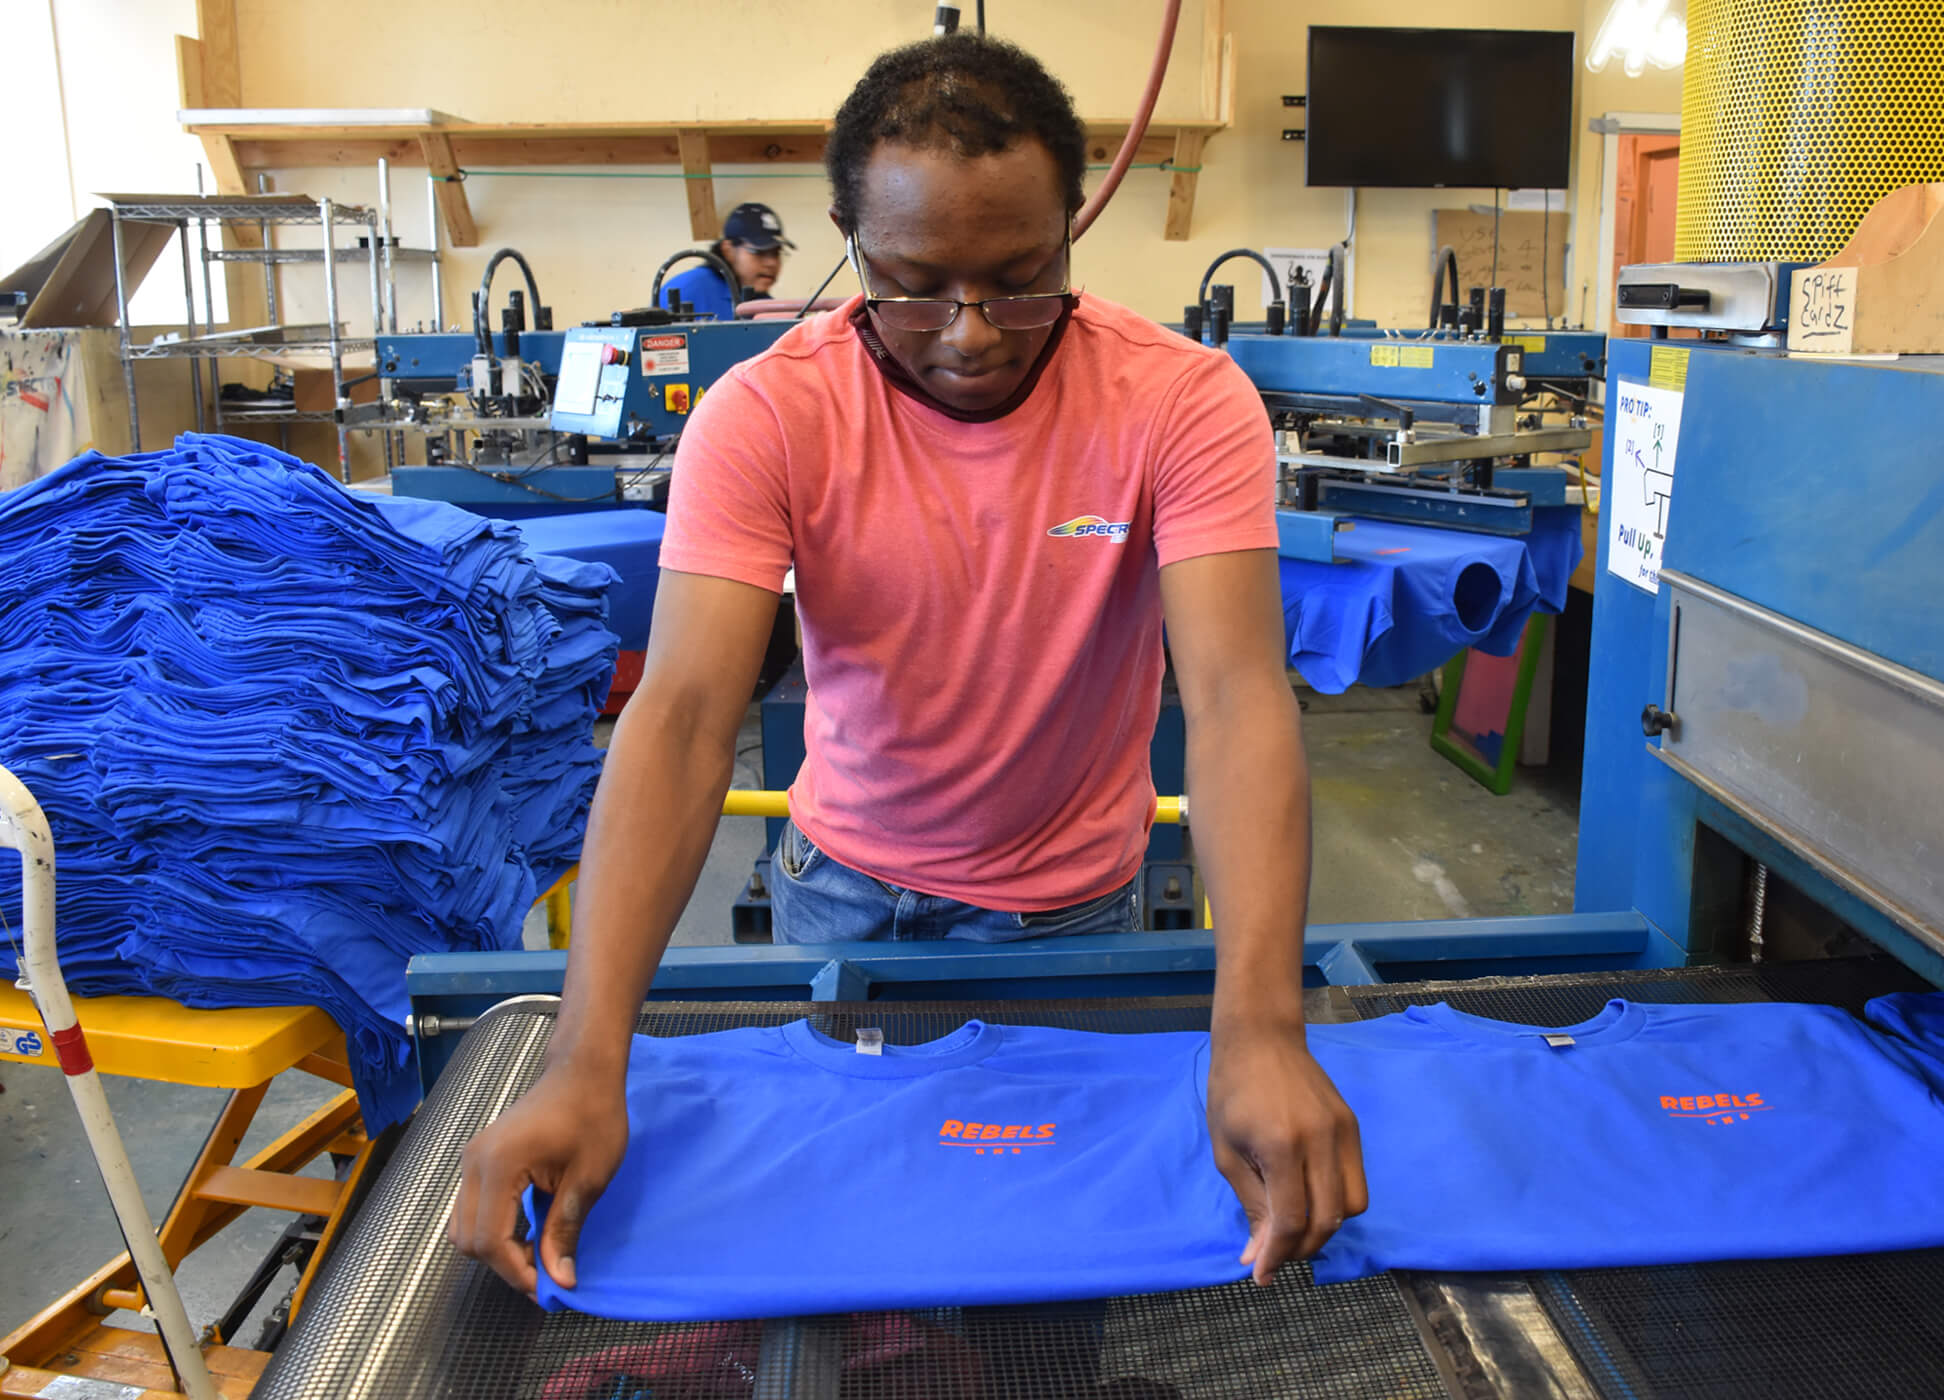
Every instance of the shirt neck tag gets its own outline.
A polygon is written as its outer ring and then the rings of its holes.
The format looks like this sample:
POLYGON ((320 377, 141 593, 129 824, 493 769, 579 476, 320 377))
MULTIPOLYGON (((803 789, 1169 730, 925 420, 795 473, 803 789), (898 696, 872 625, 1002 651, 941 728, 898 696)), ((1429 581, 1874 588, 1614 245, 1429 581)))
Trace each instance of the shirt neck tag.
POLYGON ((883 1052, 884 1038, 882 1029, 875 1027, 858 1028, 856 1035, 856 1052, 860 1054, 881 1056, 883 1052))
POLYGON ((1562 1048, 1572 1046, 1576 1043, 1573 1036, 1565 1034, 1546 1034, 1542 1037, 1548 1046, 1554 1048, 1562 1048))

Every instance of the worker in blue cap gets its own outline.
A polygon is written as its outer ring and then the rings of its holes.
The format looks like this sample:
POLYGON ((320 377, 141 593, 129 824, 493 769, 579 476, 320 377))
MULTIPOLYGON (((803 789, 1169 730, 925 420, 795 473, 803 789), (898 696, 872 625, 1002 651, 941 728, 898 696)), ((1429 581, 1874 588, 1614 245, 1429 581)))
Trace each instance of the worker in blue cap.
MULTIPOLYGON (((767 298, 779 275, 785 248, 794 251, 795 245, 784 236, 781 221, 772 209, 760 203, 743 203, 731 211, 724 222, 722 234, 710 250, 733 270, 741 288, 741 300, 767 298)), ((664 282, 661 293, 661 305, 670 306, 676 294, 699 313, 721 320, 733 320, 735 303, 729 286, 714 265, 702 263, 664 282)))

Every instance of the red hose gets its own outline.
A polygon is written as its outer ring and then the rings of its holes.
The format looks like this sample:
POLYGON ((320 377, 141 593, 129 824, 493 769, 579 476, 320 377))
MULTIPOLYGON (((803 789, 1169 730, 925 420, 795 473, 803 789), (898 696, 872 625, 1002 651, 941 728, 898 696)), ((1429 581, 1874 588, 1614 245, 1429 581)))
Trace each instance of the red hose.
POLYGON ((1166 0, 1166 11, 1148 79, 1139 107, 1114 162, 1092 196, 1075 218, 1072 235, 1076 240, 1086 232, 1116 191, 1144 138, 1166 74, 1180 11, 1180 0, 1166 0))

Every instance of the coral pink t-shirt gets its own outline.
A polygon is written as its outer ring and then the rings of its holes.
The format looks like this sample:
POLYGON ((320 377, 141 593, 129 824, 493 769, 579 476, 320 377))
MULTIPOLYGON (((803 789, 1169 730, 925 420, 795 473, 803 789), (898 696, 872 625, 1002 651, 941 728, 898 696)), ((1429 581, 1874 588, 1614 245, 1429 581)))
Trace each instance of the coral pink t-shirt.
POLYGON ((1274 440, 1259 396, 1231 360, 1116 305, 1084 295, 1029 397, 992 422, 959 422, 896 390, 878 370, 849 321, 857 303, 810 320, 720 379, 697 407, 678 447, 661 567, 780 590, 793 563, 807 681, 806 760, 790 793, 792 815, 805 834, 835 860, 891 884, 1007 912, 1049 910, 1104 894, 1133 877, 1142 862, 1154 798, 1148 758, 1164 669, 1159 569, 1193 556, 1276 547, 1274 440))

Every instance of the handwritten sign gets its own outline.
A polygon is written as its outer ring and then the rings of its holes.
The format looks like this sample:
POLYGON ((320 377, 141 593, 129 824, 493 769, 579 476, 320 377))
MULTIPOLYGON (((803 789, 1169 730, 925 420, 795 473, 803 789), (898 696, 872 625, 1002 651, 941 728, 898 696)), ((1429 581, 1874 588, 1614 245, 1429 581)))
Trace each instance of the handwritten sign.
POLYGON ((1448 244, 1454 248, 1459 264, 1461 306, 1470 287, 1499 285, 1506 288, 1507 317, 1541 317, 1548 312, 1560 317, 1568 312, 1564 275, 1567 246, 1568 217, 1565 213, 1503 212, 1498 219, 1497 279, 1493 281, 1493 215, 1469 210, 1441 209, 1434 211, 1433 250, 1448 244))
POLYGON ((1790 322, 1787 342, 1789 350, 1844 354, 1852 351, 1857 295, 1857 267, 1827 267, 1796 270, 1792 278, 1790 301, 1790 322))
POLYGON ((1613 459, 1601 496, 1601 508, 1608 520, 1608 571, 1648 593, 1658 593, 1669 512, 1674 488, 1676 452, 1684 396, 1680 391, 1622 380, 1611 404, 1608 430, 1613 436, 1613 459))

